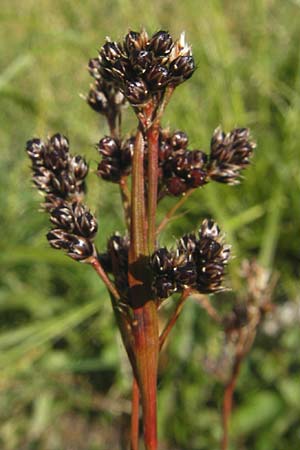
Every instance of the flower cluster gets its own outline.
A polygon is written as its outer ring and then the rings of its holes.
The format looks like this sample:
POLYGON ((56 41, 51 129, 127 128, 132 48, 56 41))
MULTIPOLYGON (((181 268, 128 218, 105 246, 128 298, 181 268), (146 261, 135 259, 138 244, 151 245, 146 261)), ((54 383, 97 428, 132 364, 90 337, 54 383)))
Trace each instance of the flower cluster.
POLYGON ((106 136, 100 140, 97 146, 97 149, 102 157, 102 159, 98 166, 97 174, 104 180, 119 183, 122 177, 129 175, 131 171, 131 165, 134 146, 134 137, 125 140, 120 142, 120 141, 109 136, 106 136))
POLYGON ((178 196, 186 192, 190 189, 199 187, 206 183, 206 173, 205 166, 207 159, 206 154, 200 150, 188 150, 188 136, 182 131, 177 131, 171 134, 169 130, 161 130, 160 136, 159 155, 160 179, 160 190, 166 190, 168 194, 178 196))
POLYGON ((151 262, 152 269, 154 273, 153 287, 155 292, 159 298, 166 298, 175 292, 181 292, 186 288, 190 288, 201 293, 212 293, 222 290, 222 284, 224 275, 225 267, 228 261, 230 253, 230 247, 224 244, 218 226, 212 221, 204 220, 198 234, 192 234, 184 235, 179 241, 176 249, 171 251, 164 248, 159 249, 152 255, 151 262))
POLYGON ((85 179, 88 173, 88 166, 85 160, 80 156, 72 156, 69 152, 69 143, 67 138, 59 134, 55 134, 45 142, 37 138, 28 141, 26 145, 26 150, 32 162, 33 181, 39 190, 45 194, 45 202, 44 206, 46 210, 51 212, 56 207, 61 205, 65 200, 70 201, 78 201, 81 199, 85 189, 85 179))
POLYGON ((33 180, 38 189, 45 194, 44 208, 50 213, 50 220, 55 227, 47 234, 47 238, 52 248, 65 250, 72 259, 83 261, 96 254, 92 241, 97 232, 97 222, 89 210, 81 203, 85 189, 85 178, 88 172, 87 162, 80 156, 72 156, 69 152, 69 144, 67 138, 57 133, 45 142, 37 138, 27 141, 26 150, 32 162, 33 180))
MULTIPOLYGON (((212 137, 210 154, 206 154, 203 150, 188 150, 188 136, 182 130, 171 133, 169 129, 159 129, 159 152, 158 156, 159 186, 159 192, 175 196, 185 194, 188 190, 202 186, 211 180, 229 184, 238 184, 241 171, 249 164, 255 145, 250 139, 249 129, 243 128, 237 128, 226 134, 218 127, 212 137)), ((134 142, 134 136, 121 142, 106 135, 99 143, 97 147, 102 157, 98 167, 98 175, 107 181, 119 182, 122 177, 130 174, 134 142)), ((148 150, 147 141, 145 141, 145 179, 147 179, 147 154, 148 150)))
MULTIPOLYGON (((214 293, 223 289, 222 284, 226 265, 230 255, 230 246, 223 244, 223 238, 216 223, 208 220, 204 220, 198 234, 188 234, 183 236, 177 244, 177 248, 170 250, 164 247, 156 250, 150 257, 150 265, 153 276, 153 281, 152 285, 155 296, 161 300, 167 298, 176 292, 182 292, 187 288, 191 288, 195 291, 202 293, 214 293)), ((108 240, 107 253, 100 255, 105 264, 106 270, 113 274, 116 286, 122 298, 128 301, 128 254, 130 243, 128 236, 123 237, 116 233, 108 240)))
POLYGON ((219 182, 230 184, 237 184, 239 180, 240 171, 246 167, 250 163, 250 159, 256 144, 250 140, 250 133, 248 128, 237 128, 226 134, 218 127, 214 133, 211 142, 211 150, 207 169, 210 178, 219 182))
POLYGON ((121 108, 126 102, 124 95, 120 91, 119 89, 115 88, 113 84, 97 76, 97 70, 93 65, 93 60, 91 60, 89 66, 89 70, 92 76, 96 78, 94 82, 91 86, 88 94, 86 100, 90 107, 96 112, 104 115, 109 118, 115 116, 119 112, 121 108))
POLYGON ((196 68, 191 52, 191 48, 185 43, 184 33, 176 43, 167 31, 159 31, 149 38, 146 30, 139 32, 129 31, 122 42, 118 43, 108 40, 101 49, 97 58, 91 59, 89 63, 90 72, 97 82, 101 84, 103 80, 113 84, 114 88, 121 91, 133 106, 143 105, 153 98, 160 101, 167 86, 176 86, 190 77, 196 68))

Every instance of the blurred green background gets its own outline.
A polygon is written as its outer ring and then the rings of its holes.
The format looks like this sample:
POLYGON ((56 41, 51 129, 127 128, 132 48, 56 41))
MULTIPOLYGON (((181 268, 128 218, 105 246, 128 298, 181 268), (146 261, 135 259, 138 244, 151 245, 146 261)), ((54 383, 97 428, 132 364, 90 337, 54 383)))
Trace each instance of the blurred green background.
MULTIPOLYGON (((241 185, 233 188, 212 183, 192 196, 183 209, 187 213, 163 233, 162 242, 170 243, 182 233, 196 228, 205 216, 214 217, 225 231, 235 256, 230 268, 230 284, 235 290, 241 287, 239 267, 243 259, 255 257, 266 267, 281 274, 274 299, 279 306, 269 326, 261 329, 252 352, 243 367, 237 388, 232 425, 232 450, 297 450, 300 442, 300 329, 299 267, 300 259, 299 143, 300 139, 300 74, 299 69, 300 1, 258 0, 239 2, 232 0, 172 0, 159 1, 99 0, 74 1, 68 0, 1 0, 0 17, 0 214, 1 220, 0 249, 0 446, 2 450, 79 450, 122 449, 130 414, 130 372, 105 290, 90 268, 73 262, 60 253, 49 248, 44 237, 49 225, 46 215, 38 212, 40 199, 30 182, 29 162, 24 151, 25 141, 34 136, 46 136, 58 131, 69 137, 73 154, 84 154, 90 162, 88 204, 99 218, 100 228, 97 245, 104 248, 107 235, 116 230, 124 231, 117 188, 99 181, 95 174, 97 155, 93 146, 107 131, 105 123, 80 100, 79 94, 87 92, 90 81, 86 68, 88 59, 95 56, 107 35, 118 41, 130 28, 139 29, 143 24, 151 34, 161 28, 169 30, 174 37, 185 29, 198 66, 193 78, 178 89, 168 108, 164 123, 172 128, 185 130, 190 136, 191 148, 208 148, 212 132, 220 123, 227 131, 236 126, 249 126, 258 144, 253 163, 241 185)), ((204 370, 203 361, 220 350, 222 336, 198 305, 189 302, 162 357, 159 387, 159 431, 162 450, 218 450, 221 433, 220 416, 222 385, 204 370)), ((134 129, 134 115, 128 109, 124 128, 129 132, 134 129)), ((231 299, 229 294, 211 300, 218 309, 231 299)), ((170 201, 161 203, 159 217, 172 205, 170 201)))

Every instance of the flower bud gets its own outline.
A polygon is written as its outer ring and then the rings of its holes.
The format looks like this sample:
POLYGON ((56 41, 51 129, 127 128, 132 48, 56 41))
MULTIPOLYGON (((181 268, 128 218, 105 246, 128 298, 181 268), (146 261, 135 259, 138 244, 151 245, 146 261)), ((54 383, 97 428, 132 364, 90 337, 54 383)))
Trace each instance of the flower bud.
POLYGON ((34 167, 43 165, 44 159, 45 146, 44 142, 37 138, 33 138, 32 140, 28 140, 26 144, 26 149, 27 153, 31 160, 34 167))
POLYGON ((113 138, 109 136, 104 136, 99 142, 97 146, 97 148, 99 152, 102 156, 109 157, 114 157, 117 153, 119 150, 119 145, 117 141, 113 138))
POLYGON ((82 180, 84 180, 88 173, 89 169, 88 165, 85 159, 79 155, 76 156, 72 157, 69 160, 69 169, 72 173, 73 171, 74 176, 77 181, 77 186, 80 187, 82 186, 82 180))
POLYGON ((119 183, 122 174, 120 169, 119 160, 116 158, 103 158, 101 162, 98 164, 97 175, 104 179, 104 180, 109 181, 116 183, 119 183))
POLYGON ((193 73, 195 70, 195 65, 194 60, 192 56, 180 56, 171 62, 169 69, 169 75, 171 79, 171 83, 175 85, 179 84, 191 77, 193 73))
POLYGON ((54 229, 47 233, 47 238, 51 246, 56 249, 60 249, 65 250, 70 257, 75 260, 80 261, 84 261, 96 254, 93 244, 87 239, 83 237, 70 234, 60 229, 54 229))
POLYGON ((52 210, 50 218, 50 220, 56 227, 69 233, 73 232, 75 227, 74 216, 72 209, 69 204, 65 204, 64 206, 60 206, 52 210))
POLYGON ((169 55, 171 51, 173 45, 173 41, 169 33, 165 31, 159 31, 153 35, 147 47, 149 51, 152 51, 156 57, 163 57, 169 55))
POLYGON ((90 239, 94 238, 96 234, 98 229, 98 225, 96 220, 94 216, 85 207, 85 206, 79 203, 74 203, 72 206, 75 228, 75 234, 79 234, 79 235, 90 239))
POLYGON ((103 46, 100 51, 100 53, 101 63, 109 67, 123 56, 123 53, 121 48, 119 44, 115 42, 113 42, 107 41, 103 46))
POLYGON ((144 103, 148 100, 149 96, 149 92, 148 88, 146 84, 143 80, 140 79, 129 82, 127 82, 125 86, 125 90, 124 93, 128 101, 133 105, 139 105, 144 103))
POLYGON ((188 144, 188 137, 185 132, 180 131, 176 131, 172 136, 171 139, 171 143, 173 150, 186 149, 188 144))
POLYGON ((140 51, 146 48, 146 45, 148 41, 148 36, 145 30, 142 30, 142 32, 137 32, 131 31, 125 36, 123 45, 128 55, 130 55, 136 51, 140 51))
POLYGON ((168 70, 163 66, 157 64, 150 67, 146 75, 146 79, 150 86, 154 91, 157 90, 164 88, 167 84, 169 80, 168 70))

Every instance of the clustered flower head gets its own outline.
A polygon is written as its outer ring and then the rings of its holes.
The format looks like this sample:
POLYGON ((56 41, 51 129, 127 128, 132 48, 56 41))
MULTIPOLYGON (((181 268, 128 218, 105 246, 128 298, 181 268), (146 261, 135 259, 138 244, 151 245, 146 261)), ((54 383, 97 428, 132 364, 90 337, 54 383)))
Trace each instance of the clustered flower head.
POLYGON ((84 261, 96 253, 92 241, 97 232, 97 221, 82 203, 85 190, 85 179, 88 173, 88 166, 85 160, 80 156, 72 156, 69 152, 69 143, 66 137, 59 134, 55 134, 45 142, 37 138, 27 141, 26 150, 32 162, 33 182, 45 196, 44 209, 50 213, 50 220, 55 227, 47 235, 47 239, 53 248, 65 250, 72 259, 84 261))
MULTIPOLYGON (((214 132, 211 143, 211 149, 209 154, 201 150, 188 148, 189 139, 186 133, 178 130, 172 133, 169 129, 159 129, 159 136, 158 166, 159 172, 159 199, 166 195, 179 196, 192 189, 203 186, 211 180, 228 184, 238 184, 240 179, 241 171, 249 165, 255 144, 251 141, 249 129, 243 128, 237 128, 226 134, 219 127, 214 132)), ((106 136, 99 141, 97 148, 102 158, 98 168, 98 174, 103 180, 119 183, 122 178, 130 175, 134 143, 134 135, 122 142, 110 136, 106 136)), ((146 140, 144 150, 145 176, 147 180, 147 160, 148 146, 146 140)))
POLYGON ((180 239, 176 248, 170 251, 165 248, 158 249, 152 256, 151 263, 154 273, 153 287, 156 293, 159 298, 166 298, 175 292, 183 292, 184 289, 189 288, 202 293, 213 293, 223 289, 222 285, 225 267, 228 261, 230 253, 230 247, 224 244, 220 231, 216 223, 208 220, 204 220, 198 234, 189 234, 185 235, 180 239))
POLYGON ((150 38, 146 31, 142 30, 141 32, 129 31, 121 43, 115 42, 108 39, 100 50, 98 57, 90 60, 89 65, 90 72, 96 81, 99 94, 101 90, 101 84, 106 81, 122 93, 130 104, 137 106, 145 104, 152 98, 161 99, 167 86, 175 87, 190 77, 196 68, 190 47, 186 44, 184 34, 182 34, 179 40, 174 42, 169 33, 165 31, 159 31, 150 38))
POLYGON ((250 133, 248 128, 237 128, 226 134, 225 134, 219 126, 214 133, 211 142, 211 149, 208 166, 208 170, 210 178, 223 183, 232 184, 238 183, 239 175, 241 170, 247 167, 250 162, 250 158, 255 147, 255 143, 250 140, 250 133))

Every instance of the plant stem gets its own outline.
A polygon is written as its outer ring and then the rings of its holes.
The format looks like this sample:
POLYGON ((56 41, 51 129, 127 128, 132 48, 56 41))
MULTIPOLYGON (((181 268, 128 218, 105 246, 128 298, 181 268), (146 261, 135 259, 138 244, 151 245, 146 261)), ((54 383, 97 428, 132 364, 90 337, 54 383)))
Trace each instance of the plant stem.
POLYGON ((221 450, 227 450, 229 441, 229 435, 228 431, 231 414, 232 410, 233 398, 234 391, 237 381, 240 370, 241 364, 243 357, 241 354, 237 354, 234 363, 230 379, 225 388, 223 400, 222 414, 223 434, 221 444, 221 450))
POLYGON ((131 239, 129 253, 129 269, 128 278, 130 289, 129 295, 133 313, 132 325, 137 379, 139 386, 143 413, 144 439, 146 450, 157 450, 157 418, 156 393, 158 357, 158 321, 156 304, 151 297, 151 274, 149 270, 149 261, 146 236, 147 232, 145 212, 144 169, 144 142, 142 132, 138 128, 135 143, 132 168, 131 215, 130 233, 131 239))
POLYGON ((191 189, 185 193, 181 198, 168 212, 165 216, 164 218, 157 228, 156 232, 157 236, 167 225, 174 215, 177 210, 183 205, 195 190, 196 189, 191 189))
POLYGON ((142 255, 146 255, 146 246, 145 225, 146 221, 145 210, 144 174, 144 141, 142 132, 139 128, 136 135, 132 167, 131 213, 131 226, 130 233, 131 241, 129 258, 133 263, 142 255))
POLYGON ((149 254, 153 253, 155 247, 156 233, 156 218, 157 200, 158 178, 158 149, 159 141, 159 122, 155 122, 147 131, 148 151, 148 219, 148 248, 149 254))
POLYGON ((158 353, 158 330, 157 311, 154 302, 150 300, 143 306, 134 310, 133 334, 135 339, 135 349, 137 369, 139 376, 139 387, 141 395, 141 400, 143 412, 144 438, 145 446, 146 450, 157 450, 157 379, 158 353))
POLYGON ((138 450, 139 444, 139 390, 138 383, 135 377, 133 378, 132 391, 132 403, 131 420, 130 447, 131 450, 138 450))
POLYGON ((122 177, 119 184, 120 188, 121 199, 122 201, 124 212, 125 221, 127 226, 128 230, 130 226, 130 209, 131 211, 130 202, 130 193, 128 188, 127 181, 126 177, 122 177))
POLYGON ((120 296, 116 288, 109 278, 108 277, 102 266, 97 258, 98 257, 93 257, 89 262, 94 269, 102 280, 106 286, 107 288, 113 296, 116 301, 120 300, 120 296))
POLYGON ((188 288, 187 290, 183 292, 176 306, 176 307, 167 323, 159 338, 159 350, 161 350, 169 334, 177 321, 178 318, 181 312, 186 301, 190 294, 190 290, 188 288))

